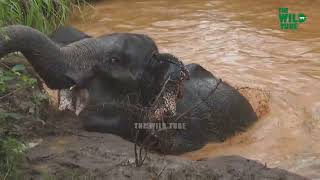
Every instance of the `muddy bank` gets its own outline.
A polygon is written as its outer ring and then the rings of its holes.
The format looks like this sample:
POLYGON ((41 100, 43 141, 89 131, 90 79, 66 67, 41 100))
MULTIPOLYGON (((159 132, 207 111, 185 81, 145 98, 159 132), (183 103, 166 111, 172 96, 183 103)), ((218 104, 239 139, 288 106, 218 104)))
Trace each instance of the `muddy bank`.
POLYGON ((71 135, 58 137, 52 136, 44 137, 42 143, 30 150, 27 155, 31 169, 29 170, 28 177, 35 179, 41 179, 44 175, 56 177, 58 179, 65 179, 71 175, 77 179, 159 179, 291 179, 307 179, 300 176, 275 168, 269 168, 261 163, 243 158, 239 156, 223 156, 212 159, 206 159, 198 161, 185 160, 174 156, 161 156, 153 153, 149 153, 142 167, 135 167, 133 149, 135 145, 111 134, 91 133, 81 131, 71 135))

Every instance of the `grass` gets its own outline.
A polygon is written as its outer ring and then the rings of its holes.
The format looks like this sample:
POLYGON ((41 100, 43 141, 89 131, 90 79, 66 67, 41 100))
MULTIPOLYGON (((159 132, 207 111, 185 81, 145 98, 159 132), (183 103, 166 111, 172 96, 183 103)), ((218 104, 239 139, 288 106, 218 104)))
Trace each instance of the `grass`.
POLYGON ((24 144, 20 142, 14 138, 5 137, 1 136, 3 137, 0 137, 0 179, 6 180, 7 179, 21 179, 22 174, 20 170, 18 170, 22 168, 22 165, 24 157, 24 152, 25 148, 24 144))
POLYGON ((4 26, 12 24, 21 24, 29 26, 37 29, 47 34, 48 34, 55 30, 59 26, 64 24, 69 16, 71 10, 75 7, 79 7, 81 3, 85 2, 85 0, 0 0, 0 26, 4 26))

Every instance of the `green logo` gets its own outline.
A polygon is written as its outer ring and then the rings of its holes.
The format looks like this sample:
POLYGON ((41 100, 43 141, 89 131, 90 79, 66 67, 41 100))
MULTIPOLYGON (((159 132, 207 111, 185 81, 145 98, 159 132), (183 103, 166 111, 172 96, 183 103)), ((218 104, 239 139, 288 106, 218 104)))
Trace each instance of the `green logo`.
POLYGON ((302 13, 297 14, 289 13, 289 12, 288 8, 286 8, 280 7, 278 13, 279 14, 280 28, 283 30, 294 30, 298 29, 298 25, 301 23, 303 23, 307 20, 307 16, 302 13))

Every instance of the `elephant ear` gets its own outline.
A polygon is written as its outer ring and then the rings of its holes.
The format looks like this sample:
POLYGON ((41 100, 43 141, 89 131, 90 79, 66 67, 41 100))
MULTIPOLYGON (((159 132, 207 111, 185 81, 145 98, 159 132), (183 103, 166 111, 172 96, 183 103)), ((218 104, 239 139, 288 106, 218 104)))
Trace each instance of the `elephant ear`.
POLYGON ((56 31, 52 33, 50 37, 51 39, 52 40, 57 43, 64 46, 80 40, 87 38, 92 38, 89 35, 77 29, 70 26, 60 26, 56 31))

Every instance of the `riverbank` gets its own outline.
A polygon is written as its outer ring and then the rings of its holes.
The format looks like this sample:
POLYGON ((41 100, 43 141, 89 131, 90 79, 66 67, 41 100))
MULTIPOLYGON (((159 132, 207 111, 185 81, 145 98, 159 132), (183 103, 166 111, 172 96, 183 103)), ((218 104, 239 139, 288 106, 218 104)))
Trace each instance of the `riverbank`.
POLYGON ((161 156, 157 154, 149 153, 142 167, 136 167, 133 149, 133 144, 111 134, 91 133, 80 131, 71 135, 54 137, 55 136, 44 137, 41 144, 30 150, 27 155, 31 167, 28 176, 36 179, 40 179, 45 175, 49 177, 53 176, 58 179, 64 179, 72 177, 75 179, 153 179, 288 179, 292 180, 297 179, 308 179, 280 169, 274 168, 269 168, 264 164, 237 156, 223 156, 211 159, 205 159, 197 161, 186 160, 175 156, 161 156))

